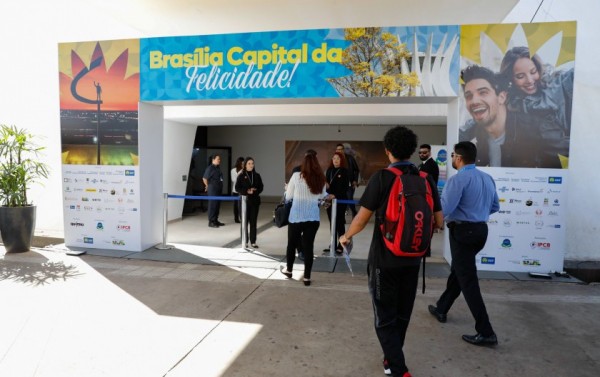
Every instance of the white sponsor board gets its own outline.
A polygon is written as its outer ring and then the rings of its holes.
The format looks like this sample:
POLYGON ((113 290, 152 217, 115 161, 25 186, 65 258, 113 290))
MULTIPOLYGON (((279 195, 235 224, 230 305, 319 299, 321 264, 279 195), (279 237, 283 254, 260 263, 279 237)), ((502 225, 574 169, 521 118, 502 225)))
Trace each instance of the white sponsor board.
POLYGON ((486 245, 477 255, 477 267, 481 270, 488 270, 526 272, 539 272, 562 271, 563 267, 566 243, 566 231, 565 227, 566 209, 567 170, 551 169, 536 169, 520 168, 516 169, 498 168, 478 168, 490 174, 494 178, 500 202, 500 211, 491 216, 488 225, 489 232, 486 245))
POLYGON ((123 250, 140 251, 140 197, 139 166, 71 165, 62 165, 63 179, 63 191, 65 242, 66 246, 115 250, 123 250))

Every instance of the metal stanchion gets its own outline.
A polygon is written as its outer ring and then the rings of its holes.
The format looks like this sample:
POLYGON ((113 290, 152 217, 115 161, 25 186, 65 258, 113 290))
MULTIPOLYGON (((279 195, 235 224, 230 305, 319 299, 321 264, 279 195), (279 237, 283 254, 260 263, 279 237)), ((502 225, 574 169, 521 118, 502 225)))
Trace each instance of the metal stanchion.
POLYGON ((161 250, 173 249, 175 247, 172 245, 166 245, 167 233, 168 210, 168 193, 163 193, 163 235, 162 242, 160 245, 156 245, 155 248, 161 250))
POLYGON ((247 227, 247 196, 245 195, 240 195, 241 203, 241 232, 242 248, 246 248, 246 246, 248 242, 246 233, 247 227))
POLYGON ((331 227, 330 248, 330 257, 334 257, 335 249, 337 244, 336 235, 337 206, 337 199, 333 198, 331 206, 332 206, 331 211, 331 227))

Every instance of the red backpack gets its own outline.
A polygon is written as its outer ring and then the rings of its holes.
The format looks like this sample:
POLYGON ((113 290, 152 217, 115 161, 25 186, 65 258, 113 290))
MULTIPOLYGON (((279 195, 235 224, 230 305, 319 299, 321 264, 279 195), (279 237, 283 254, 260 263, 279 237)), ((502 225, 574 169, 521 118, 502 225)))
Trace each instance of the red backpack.
POLYGON ((400 170, 392 168, 385 169, 393 172, 396 176, 388 197, 387 205, 381 221, 380 228, 385 246, 395 255, 401 257, 423 257, 430 246, 433 230, 433 198, 430 185, 426 182, 427 173, 423 172, 416 174, 403 174, 400 170))

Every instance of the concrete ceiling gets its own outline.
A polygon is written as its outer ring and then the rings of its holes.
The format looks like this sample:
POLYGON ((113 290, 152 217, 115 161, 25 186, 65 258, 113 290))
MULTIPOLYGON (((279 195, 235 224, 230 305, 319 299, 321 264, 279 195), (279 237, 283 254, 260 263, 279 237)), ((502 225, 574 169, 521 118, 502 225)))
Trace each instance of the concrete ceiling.
MULTIPOLYGON (((162 0, 82 0, 88 4, 128 25, 145 37, 195 35, 252 32, 270 30, 296 30, 322 28, 358 27, 372 25, 416 25, 498 23, 502 21, 519 0, 427 0, 409 1, 387 0, 307 0, 301 1, 293 0, 172 0, 167 2, 162 0)), ((295 124, 446 124, 447 105, 438 103, 419 104, 409 103, 381 104, 270 104, 266 103, 240 104, 228 101, 227 106, 199 102, 193 105, 165 106, 165 119, 193 125, 295 124)))

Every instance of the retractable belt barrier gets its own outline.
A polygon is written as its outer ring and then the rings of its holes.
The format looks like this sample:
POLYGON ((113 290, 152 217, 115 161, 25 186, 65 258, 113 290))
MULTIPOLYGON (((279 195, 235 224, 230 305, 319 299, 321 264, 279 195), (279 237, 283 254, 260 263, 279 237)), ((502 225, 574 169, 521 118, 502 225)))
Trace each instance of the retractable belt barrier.
MULTIPOLYGON (((163 235, 162 244, 155 246, 156 249, 163 250, 175 248, 167 243, 168 201, 169 198, 178 199, 203 200, 232 201, 241 201, 242 206, 241 211, 241 217, 242 229, 246 229, 247 225, 246 210, 246 205, 247 197, 242 195, 240 196, 204 196, 182 195, 172 195, 164 192, 163 197, 163 235)), ((337 243, 336 234, 337 204, 358 204, 358 201, 354 200, 341 200, 333 199, 331 213, 331 227, 330 231, 331 235, 330 242, 330 257, 334 257, 334 254, 337 243)), ((246 232, 242 231, 242 247, 245 247, 247 241, 246 232)))

